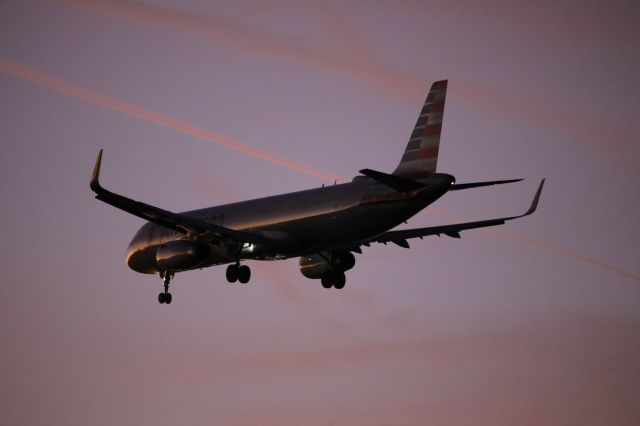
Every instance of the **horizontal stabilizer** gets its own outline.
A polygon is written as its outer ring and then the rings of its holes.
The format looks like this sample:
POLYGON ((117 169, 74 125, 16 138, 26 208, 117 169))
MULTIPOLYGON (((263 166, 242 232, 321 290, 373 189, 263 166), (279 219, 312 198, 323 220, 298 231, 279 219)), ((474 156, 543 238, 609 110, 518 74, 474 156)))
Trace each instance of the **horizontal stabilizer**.
POLYGON ((494 181, 478 182, 470 183, 456 184, 451 187, 450 190, 459 190, 473 188, 488 186, 503 184, 518 182, 524 179, 512 179, 510 180, 502 180, 494 181))
POLYGON ((410 192, 418 190, 426 186, 420 182, 381 172, 369 169, 364 169, 359 171, 364 175, 374 179, 379 182, 400 192, 410 192))

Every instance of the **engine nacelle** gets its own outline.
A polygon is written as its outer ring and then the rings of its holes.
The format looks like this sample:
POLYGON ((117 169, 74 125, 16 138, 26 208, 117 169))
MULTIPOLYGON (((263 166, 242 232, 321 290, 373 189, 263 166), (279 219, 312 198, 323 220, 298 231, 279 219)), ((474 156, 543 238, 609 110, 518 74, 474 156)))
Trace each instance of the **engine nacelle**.
POLYGON ((188 270, 196 268, 205 262, 210 257, 210 249, 206 244, 190 241, 179 240, 177 241, 171 241, 159 246, 156 252, 156 261, 162 270, 175 272, 188 270))
POLYGON ((321 278, 329 273, 339 271, 344 272, 354 267, 355 263, 355 258, 353 254, 349 252, 335 252, 331 254, 324 252, 321 254, 313 254, 301 257, 299 263, 301 273, 306 277, 312 279, 319 279, 321 278), (326 261, 330 258, 330 262, 326 261))

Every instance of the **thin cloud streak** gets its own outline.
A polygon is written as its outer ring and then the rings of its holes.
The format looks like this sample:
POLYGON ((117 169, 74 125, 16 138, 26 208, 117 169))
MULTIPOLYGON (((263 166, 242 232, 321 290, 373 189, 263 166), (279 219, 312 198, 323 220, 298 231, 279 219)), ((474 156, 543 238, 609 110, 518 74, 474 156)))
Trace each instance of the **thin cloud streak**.
MULTIPOLYGON (((0 57, 0 71, 43 86, 55 91, 120 112, 207 140, 237 151, 298 171, 326 180, 344 182, 346 178, 281 157, 206 131, 202 129, 179 121, 144 108, 133 105, 76 87, 50 76, 18 65, 0 57)), ((552 245, 515 234, 503 234, 504 237, 524 244, 574 260, 640 283, 640 277, 611 266, 599 261, 558 248, 552 245)), ((467 219, 430 207, 427 212, 444 218, 466 220, 467 219)), ((501 234, 492 230, 497 235, 501 234)))
POLYGON ((616 275, 622 278, 628 279, 640 284, 640 277, 615 267, 606 264, 591 258, 568 251, 549 243, 544 242, 531 239, 527 237, 503 230, 494 229, 489 231, 502 238, 508 239, 537 248, 537 249, 558 255, 574 261, 588 265, 593 267, 616 275))
MULTIPOLYGON (((230 23, 213 16, 203 17, 169 8, 148 5, 134 1, 104 0, 53 0, 62 3, 87 9, 93 12, 127 19, 135 23, 154 25, 189 33, 220 46, 235 49, 252 54, 301 64, 313 69, 317 69, 361 80, 367 80, 374 83, 388 95, 401 99, 410 99, 417 89, 425 90, 425 81, 371 63, 370 59, 363 61, 351 54, 337 55, 331 51, 293 45, 289 39, 278 37, 271 33, 258 31, 254 28, 249 29, 237 23, 230 23)), ((335 19, 325 18, 325 22, 333 26, 340 25, 335 19)), ((350 46, 356 46, 357 42, 352 36, 350 46)), ((343 25, 342 34, 348 31, 343 25)), ((362 44, 359 49, 362 53, 362 44)))
POLYGON ((341 177, 332 174, 313 167, 308 166, 275 154, 246 145, 229 138, 212 133, 203 129, 142 107, 131 104, 74 86, 46 74, 38 72, 16 64, 0 57, 0 71, 40 85, 61 93, 116 111, 142 119, 169 128, 221 145, 227 148, 253 156, 293 170, 302 172, 327 181, 343 181, 341 177))
MULTIPOLYGON (((426 91, 427 85, 423 79, 416 78, 405 72, 391 69, 377 62, 355 32, 349 29, 348 24, 324 5, 318 4, 313 5, 319 20, 332 31, 342 36, 344 43, 351 52, 347 55, 337 55, 329 51, 293 45, 289 39, 279 37, 269 32, 246 28, 239 24, 227 22, 219 18, 210 16, 204 17, 164 7, 148 5, 133 1, 109 0, 53 0, 73 6, 81 7, 98 13, 127 19, 135 23, 154 25, 189 33, 220 46, 239 50, 247 53, 304 65, 308 67, 371 82, 386 95, 395 99, 406 100, 415 99, 415 92, 426 91)), ((516 97, 495 87, 490 89, 468 82, 456 82, 459 88, 455 93, 468 102, 481 106, 483 110, 491 110, 523 122, 529 122, 532 116, 539 117, 538 121, 569 135, 573 135, 597 142, 602 147, 601 140, 615 141, 619 146, 634 147, 635 139, 627 132, 603 121, 553 110, 550 104, 521 96, 516 97)))
POLYGON ((363 62, 380 67, 379 64, 374 64, 374 58, 372 53, 362 38, 339 14, 335 13, 335 9, 329 4, 323 1, 312 1, 309 4, 323 25, 330 31, 331 35, 337 35, 341 37, 340 44, 346 48, 348 54, 354 55, 363 62))
MULTIPOLYGON (((532 239, 528 237, 496 227, 479 229, 481 231, 498 238, 510 240, 521 244, 530 246, 539 250, 554 254, 579 263, 582 263, 603 271, 614 274, 622 278, 628 279, 640 284, 640 276, 638 276, 595 259, 563 249, 553 244, 532 239)), ((441 210, 436 210, 439 216, 459 222, 472 220, 466 217, 445 212, 441 210)), ((435 210, 431 207, 427 207, 431 213, 435 210)))

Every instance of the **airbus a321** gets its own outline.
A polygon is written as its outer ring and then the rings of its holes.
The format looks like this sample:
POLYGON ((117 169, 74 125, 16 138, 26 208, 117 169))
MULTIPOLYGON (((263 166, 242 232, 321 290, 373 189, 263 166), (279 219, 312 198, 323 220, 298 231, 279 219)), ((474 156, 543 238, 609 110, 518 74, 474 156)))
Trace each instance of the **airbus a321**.
POLYGON ((99 182, 102 153, 100 149, 90 184, 98 199, 147 221, 135 235, 128 248, 126 263, 133 270, 142 273, 160 275, 164 288, 157 298, 160 303, 170 304, 172 300, 169 285, 175 273, 218 265, 227 264, 226 277, 230 283, 248 283, 252 274, 246 260, 277 260, 299 257, 300 272, 307 278, 320 280, 323 287, 341 289, 345 286, 345 273, 356 265, 354 253, 362 254, 362 246, 368 247, 373 243, 393 243, 409 249, 408 239, 437 235, 459 238, 461 231, 503 224, 507 221, 532 214, 536 209, 545 179, 540 184, 529 209, 522 215, 440 226, 398 230, 389 230, 409 219, 449 191, 516 182, 523 179, 500 180, 458 184, 453 175, 436 172, 438 154, 447 86, 445 80, 433 83, 410 136, 400 163, 391 174, 364 168, 351 182, 180 213, 175 213, 118 195, 103 188, 99 182))

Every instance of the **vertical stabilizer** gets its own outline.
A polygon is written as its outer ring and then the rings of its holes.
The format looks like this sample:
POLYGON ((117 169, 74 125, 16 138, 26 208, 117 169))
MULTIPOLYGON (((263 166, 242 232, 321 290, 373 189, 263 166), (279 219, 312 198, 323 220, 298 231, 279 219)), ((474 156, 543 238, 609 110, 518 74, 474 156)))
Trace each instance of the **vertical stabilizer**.
POLYGON ((443 115, 447 86, 447 80, 444 80, 433 83, 430 90, 411 135, 400 163, 393 174, 409 177, 417 177, 436 171, 439 146, 443 115))

